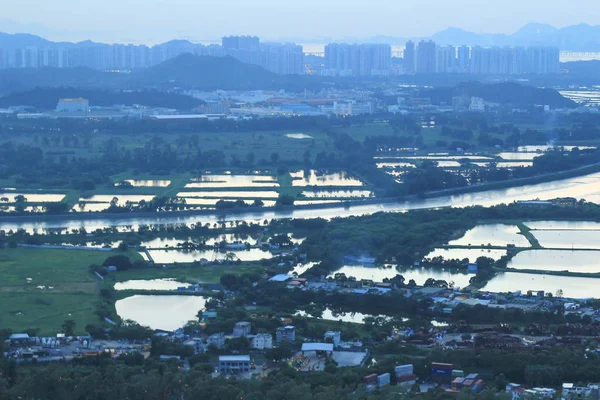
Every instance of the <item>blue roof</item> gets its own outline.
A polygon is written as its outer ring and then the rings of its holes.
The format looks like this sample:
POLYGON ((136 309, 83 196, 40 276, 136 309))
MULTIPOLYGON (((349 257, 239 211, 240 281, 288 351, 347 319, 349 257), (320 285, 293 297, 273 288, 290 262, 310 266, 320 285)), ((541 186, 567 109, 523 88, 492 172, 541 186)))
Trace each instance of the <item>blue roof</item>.
POLYGON ((284 282, 292 278, 292 275, 286 274, 278 274, 269 279, 269 281, 282 282, 284 282))

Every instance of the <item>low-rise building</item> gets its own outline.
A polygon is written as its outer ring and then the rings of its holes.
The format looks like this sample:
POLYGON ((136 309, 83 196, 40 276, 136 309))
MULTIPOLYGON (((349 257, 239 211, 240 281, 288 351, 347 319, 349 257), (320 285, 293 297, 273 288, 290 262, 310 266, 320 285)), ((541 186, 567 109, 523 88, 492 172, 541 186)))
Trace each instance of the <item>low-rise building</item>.
POLYGON ((278 345, 284 341, 290 342, 290 343, 295 341, 295 327, 290 325, 286 326, 277 328, 276 333, 276 341, 278 345))
POLYGON ((340 345, 341 339, 341 333, 338 331, 327 331, 324 336, 324 341, 327 343, 333 343, 334 347, 338 347, 340 345))
POLYGON ((273 346, 273 339, 271 334, 265 333, 261 333, 263 334, 258 334, 253 337, 251 341, 251 346, 253 349, 257 349, 261 350, 266 349, 271 349, 273 346))
POLYGON ((562 394, 561 398, 564 400, 583 399, 600 399, 600 385, 595 384, 591 384, 587 386, 576 386, 572 383, 563 383, 562 388, 562 394))
POLYGON ((223 333, 217 333, 208 337, 207 341, 207 345, 213 345, 220 349, 224 348, 225 342, 225 334, 223 333))
POLYGON ((251 322, 242 321, 237 323, 236 323, 233 330, 233 336, 238 337, 244 336, 248 336, 251 332, 251 322))
POLYGON ((219 356, 219 373, 231 374, 247 372, 250 372, 251 367, 250 356, 248 355, 230 355, 226 356, 219 356))
POLYGON ((193 338, 188 340, 183 343, 184 345, 192 347, 194 350, 194 354, 199 354, 204 352, 205 350, 205 346, 200 338, 193 338))
POLYGON ((88 112, 89 108, 89 100, 82 98, 64 98, 59 100, 56 111, 61 112, 88 112))

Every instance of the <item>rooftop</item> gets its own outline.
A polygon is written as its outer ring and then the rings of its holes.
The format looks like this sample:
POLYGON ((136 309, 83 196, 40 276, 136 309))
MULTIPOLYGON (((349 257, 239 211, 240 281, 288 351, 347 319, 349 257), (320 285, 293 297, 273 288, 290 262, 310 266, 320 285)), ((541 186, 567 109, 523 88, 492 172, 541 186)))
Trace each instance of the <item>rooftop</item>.
POLYGON ((19 333, 15 334, 11 334, 9 338, 9 339, 13 340, 17 339, 28 339, 29 337, 29 335, 25 333, 19 333))
POLYGON ((224 356, 219 356, 219 361, 222 362, 230 362, 234 361, 241 362, 250 362, 250 356, 248 355, 228 355, 224 356))
POLYGON ((302 346, 302 351, 326 351, 333 352, 333 344, 331 343, 304 343, 302 346))
POLYGON ((284 282, 288 280, 292 277, 292 275, 286 274, 278 274, 269 279, 269 281, 284 282))
POLYGON ((59 102, 68 103, 87 103, 88 101, 87 99, 81 98, 63 98, 59 99, 59 102))

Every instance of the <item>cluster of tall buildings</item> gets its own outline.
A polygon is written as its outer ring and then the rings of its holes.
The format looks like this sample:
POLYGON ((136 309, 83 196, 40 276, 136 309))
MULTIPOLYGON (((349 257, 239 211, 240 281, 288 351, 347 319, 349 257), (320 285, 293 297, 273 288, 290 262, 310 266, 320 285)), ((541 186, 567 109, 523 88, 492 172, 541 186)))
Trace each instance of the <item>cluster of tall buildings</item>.
MULTIPOLYGON (((222 45, 205 45, 177 40, 150 47, 143 45, 105 44, 90 42, 74 44, 52 44, 45 47, 0 48, 0 68, 32 68, 53 67, 57 68, 84 67, 100 70, 130 70, 151 67, 185 53, 206 56, 221 57, 230 56, 242 62, 260 66, 280 75, 301 74, 305 72, 304 54, 302 46, 289 43, 263 43, 256 36, 231 36, 222 38, 222 45)), ((404 51, 403 72, 409 74, 459 73, 510 75, 515 74, 547 74, 559 72, 559 48, 536 46, 526 47, 498 47, 438 46, 434 41, 422 41, 417 44, 409 40, 404 51)), ((325 46, 323 76, 386 76, 398 71, 392 67, 392 50, 389 44, 360 44, 332 43, 325 46)))
POLYGON ((432 41, 421 41, 416 46, 414 42, 408 41, 405 48, 403 64, 405 73, 412 74, 458 73, 511 75, 518 74, 545 74, 558 73, 560 69, 560 63, 559 59, 560 53, 558 48, 541 46, 521 47, 496 47, 486 48, 478 46, 473 47, 463 46, 458 47, 450 46, 438 46, 432 41))
POLYGON ((302 46, 290 43, 261 43, 258 37, 248 36, 231 36, 222 38, 222 48, 226 55, 232 56, 242 62, 257 65, 263 68, 281 75, 300 74, 304 74, 304 54, 302 46))
POLYGON ((57 68, 84 67, 100 70, 130 70, 150 67, 156 65, 185 53, 207 56, 220 57, 231 56, 243 62, 258 65, 270 71, 280 74, 304 74, 304 55, 302 47, 294 44, 266 43, 260 43, 259 38, 246 36, 223 37, 222 46, 196 44, 186 41, 173 41, 151 47, 143 45, 106 44, 87 42, 75 44, 59 45, 43 47, 8 48, 4 49, 0 48, 0 68, 34 68, 53 67, 57 68))
POLYGON ((390 45, 382 44, 360 44, 332 43, 325 46, 325 68, 322 72, 323 75, 334 76, 386 76, 390 74, 392 53, 390 45))

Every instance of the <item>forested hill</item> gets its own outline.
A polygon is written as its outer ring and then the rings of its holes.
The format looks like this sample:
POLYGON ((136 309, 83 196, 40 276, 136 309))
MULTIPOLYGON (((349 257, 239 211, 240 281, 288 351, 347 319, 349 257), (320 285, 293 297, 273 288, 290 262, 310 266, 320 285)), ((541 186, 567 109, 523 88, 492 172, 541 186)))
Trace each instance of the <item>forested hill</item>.
POLYGON ((150 107, 157 107, 172 108, 182 110, 190 110, 204 103, 203 101, 189 96, 177 94, 161 92, 154 90, 128 91, 112 91, 89 88, 79 88, 62 87, 58 88, 38 88, 22 92, 12 93, 0 98, 0 108, 4 108, 17 105, 31 106, 41 110, 51 110, 56 108, 58 99, 63 98, 75 98, 82 97, 88 99, 91 106, 109 107, 116 104, 127 105, 131 105, 138 104, 150 107))
POLYGON ((268 71, 258 66, 243 63, 230 57, 219 57, 197 56, 190 54, 182 55, 150 68, 134 71, 130 73, 119 73, 98 71, 86 68, 72 68, 62 69, 52 68, 30 69, 10 69, 0 70, 0 94, 29 90, 39 87, 67 87, 139 90, 149 88, 168 88, 179 87, 204 90, 255 90, 259 89, 274 90, 283 89, 293 91, 308 89, 319 89, 322 85, 321 77, 293 75, 281 76, 268 71))
POLYGON ((519 84, 512 82, 507 82, 492 84, 485 84, 478 82, 468 82, 459 84, 455 87, 444 87, 428 89, 421 92, 421 97, 430 97, 434 104, 442 104, 440 103, 452 104, 453 97, 458 97, 462 96, 483 98, 485 101, 505 105, 510 105, 520 107, 529 107, 535 105, 548 105, 554 108, 573 108, 578 107, 576 103, 564 97, 558 92, 552 89, 538 88, 519 84))
POLYGON ((184 54, 153 67, 132 74, 131 81, 135 86, 170 86, 177 85, 208 90, 278 89, 283 88, 302 90, 307 85, 313 87, 319 79, 315 77, 293 75, 281 76, 254 65, 243 63, 231 57, 220 57, 198 56, 190 54, 184 54))

